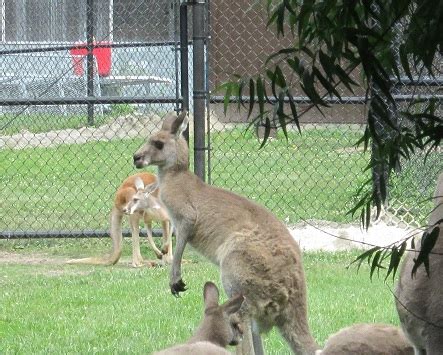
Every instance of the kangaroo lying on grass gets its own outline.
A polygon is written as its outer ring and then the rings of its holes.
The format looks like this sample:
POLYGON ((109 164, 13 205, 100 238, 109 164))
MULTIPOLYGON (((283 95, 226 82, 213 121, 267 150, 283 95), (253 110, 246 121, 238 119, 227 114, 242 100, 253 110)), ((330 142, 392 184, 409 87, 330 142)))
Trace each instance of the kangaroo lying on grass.
POLYGON ((432 252, 429 256, 429 267, 430 273, 429 278, 423 265, 418 268, 416 274, 412 277, 411 272, 414 265, 414 259, 419 253, 409 252, 406 256, 400 272, 400 276, 396 291, 396 305, 402 327, 407 337, 413 344, 416 355, 421 354, 433 355, 443 353, 443 238, 443 173, 437 178, 437 185, 434 197, 435 207, 430 215, 428 230, 430 233, 437 225, 439 234, 432 252))
POLYGON ((110 219, 111 226, 110 231, 112 242, 112 250, 110 254, 104 257, 93 257, 69 260, 68 263, 75 264, 112 265, 119 261, 122 251, 122 220, 124 215, 128 214, 129 222, 132 234, 132 266, 139 267, 143 265, 143 259, 140 252, 139 229, 139 221, 143 217, 147 230, 147 234, 149 243, 159 259, 169 263, 172 261, 172 244, 171 239, 172 231, 169 217, 165 208, 158 198, 157 179, 155 175, 145 172, 130 176, 126 178, 116 192, 110 219), (153 220, 162 222, 163 234, 163 241, 162 252, 157 248, 152 237, 152 222, 153 220))
POLYGON ((323 350, 317 350, 318 355, 384 355, 413 355, 414 351, 412 346, 403 333, 400 328, 389 325, 381 324, 356 324, 341 330, 330 337, 328 339, 323 350))
POLYGON ((181 261, 185 247, 188 242, 199 252, 220 267, 223 287, 229 297, 238 294, 245 295, 246 301, 242 313, 245 335, 238 352, 263 354, 260 332, 267 331, 276 325, 294 352, 300 354, 314 354, 317 346, 311 334, 307 318, 306 284, 300 249, 284 224, 265 208, 243 197, 228 191, 208 185, 188 170, 188 146, 181 134, 187 125, 186 112, 178 116, 170 115, 165 118, 161 130, 149 138, 147 143, 134 154, 134 163, 138 169, 150 165, 157 165, 161 200, 166 207, 176 229, 176 246, 171 273, 170 286, 173 294, 178 295, 186 289, 181 276, 181 261))
POLYGON ((188 354, 197 355, 204 355, 231 354, 224 349, 229 345, 237 345, 241 338, 242 334, 242 330, 240 326, 240 319, 237 313, 245 299, 241 294, 233 297, 223 304, 219 306, 219 291, 215 284, 211 282, 206 282, 204 286, 203 296, 205 305, 204 314, 204 318, 194 334, 186 344, 178 345, 156 353, 156 355, 188 354))

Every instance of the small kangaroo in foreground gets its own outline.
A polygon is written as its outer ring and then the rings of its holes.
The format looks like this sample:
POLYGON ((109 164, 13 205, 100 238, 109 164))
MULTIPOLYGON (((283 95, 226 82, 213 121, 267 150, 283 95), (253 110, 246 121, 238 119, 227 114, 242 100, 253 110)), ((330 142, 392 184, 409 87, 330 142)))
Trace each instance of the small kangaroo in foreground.
POLYGON ((413 355, 414 351, 411 343, 408 341, 400 328, 391 325, 381 324, 356 324, 343 329, 329 337, 323 350, 318 350, 317 355, 383 355, 413 355))
POLYGON ((147 229, 147 234, 148 240, 157 257, 168 263, 172 262, 172 232, 170 220, 165 207, 158 198, 157 179, 154 174, 144 172, 130 176, 124 180, 116 192, 110 219, 110 234, 112 241, 112 250, 109 255, 102 257, 93 257, 70 260, 66 263, 75 264, 112 265, 119 261, 122 251, 122 221, 124 214, 128 215, 132 236, 132 266, 139 267, 143 265, 143 259, 140 252, 139 229, 139 223, 141 218, 143 218, 147 229), (152 237, 152 221, 161 221, 163 230, 163 241, 162 252, 157 248, 152 237))
POLYGON ((229 345, 237 345, 242 336, 242 331, 239 317, 237 313, 242 305, 244 298, 241 294, 231 298, 223 304, 219 306, 219 292, 217 286, 211 282, 206 282, 204 286, 203 295, 205 308, 204 309, 204 317, 200 325, 187 343, 175 346, 155 353, 157 355, 191 354, 194 355, 218 355, 231 354, 225 348, 229 345))
POLYGON ((399 281, 395 292, 396 298, 396 306, 403 330, 414 347, 416 355, 431 355, 443 353, 443 173, 439 174, 434 199, 435 206, 430 215, 428 226, 429 232, 437 226, 439 230, 439 235, 432 252, 429 256, 429 267, 430 273, 429 278, 423 265, 418 268, 413 278, 411 272, 414 265, 414 258, 419 254, 415 252, 409 252, 406 256, 400 271, 399 281))
POLYGON ((149 138, 146 144, 134 154, 134 163, 138 169, 150 165, 157 165, 161 200, 166 207, 176 229, 176 246, 171 271, 170 286, 173 294, 178 295, 186 289, 181 276, 181 262, 187 242, 220 268, 223 287, 229 298, 240 293, 246 300, 241 311, 245 335, 236 352, 263 354, 263 348, 259 332, 269 331, 273 326, 277 327, 296 354, 314 354, 318 347, 311 334, 307 317, 306 285, 300 249, 284 224, 265 208, 250 200, 226 190, 208 185, 195 175, 189 171, 187 144, 181 134, 187 125, 186 111, 177 116, 169 114, 164 120, 161 130, 149 138))

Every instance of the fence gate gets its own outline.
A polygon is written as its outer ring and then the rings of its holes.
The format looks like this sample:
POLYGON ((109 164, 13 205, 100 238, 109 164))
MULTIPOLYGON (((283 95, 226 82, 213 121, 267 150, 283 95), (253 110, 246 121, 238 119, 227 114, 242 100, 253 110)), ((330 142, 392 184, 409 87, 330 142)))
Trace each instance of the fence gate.
POLYGON ((34 237, 104 236, 108 234, 108 219, 116 189, 127 176, 135 172, 131 156, 158 125, 167 112, 188 108, 188 55, 192 59, 192 50, 188 51, 187 24, 187 6, 178 0, 77 0, 61 1, 5 0, 0 3, 0 180, 0 234, 1 238, 34 237))

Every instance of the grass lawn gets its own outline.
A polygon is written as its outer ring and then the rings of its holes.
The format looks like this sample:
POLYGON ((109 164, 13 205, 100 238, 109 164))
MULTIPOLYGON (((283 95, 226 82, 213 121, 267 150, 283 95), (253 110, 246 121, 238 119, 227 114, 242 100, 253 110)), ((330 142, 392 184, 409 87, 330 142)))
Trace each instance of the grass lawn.
MULTIPOLYGON (((60 262, 49 262, 54 258, 93 255, 109 250, 109 239, 91 240, 76 240, 0 241, 0 253, 12 252, 27 257, 44 254, 48 263, 19 263, 1 264, 0 272, 0 354, 77 354, 81 353, 114 354, 148 354, 153 351, 187 339, 198 324, 202 314, 202 286, 207 279, 219 283, 219 274, 215 267, 188 249, 185 258, 195 262, 183 264, 183 277, 189 288, 180 299, 173 298, 168 289, 168 268, 149 268, 133 269, 123 262, 113 267, 100 267, 65 265, 60 262)), ((376 278, 371 282, 364 266, 357 275, 355 268, 345 269, 358 252, 336 253, 318 253, 305 253, 304 260, 308 286, 309 318, 314 337, 321 345, 331 333, 354 322, 382 322, 398 324, 392 296, 386 284, 376 278)), ((265 349, 268 354, 289 354, 289 349, 276 331, 264 336, 265 349)), ((130 255, 130 243, 126 242, 123 259, 127 261, 130 255)), ((142 253, 153 259, 154 254, 143 247, 142 253)))
MULTIPOLYGON (((354 217, 347 214, 356 201, 354 196, 361 184, 369 178, 369 172, 364 172, 369 156, 353 146, 361 134, 360 130, 346 126, 318 127, 303 130, 301 135, 290 131, 288 142, 280 133, 261 150, 253 131, 245 131, 243 126, 234 129, 211 133, 211 178, 214 185, 224 187, 255 200, 269 208, 282 220, 292 225, 303 219, 312 219, 346 223, 358 220, 358 214, 354 217)), ((123 179, 136 172, 132 163, 132 154, 143 144, 145 138, 127 139, 56 146, 50 148, 0 149, 0 231, 51 231, 108 230, 109 212, 112 206, 114 194, 123 179)), ((419 162, 408 164, 401 175, 393 175, 392 201, 399 206, 406 206, 406 212, 424 222, 431 203, 423 204, 416 203, 432 195, 434 178, 442 168, 442 153, 430 154, 426 166, 419 162)), ((154 173, 156 168, 148 168, 154 173)), ((396 211, 403 213, 404 208, 396 211)))
MULTIPOLYGON (((346 129, 318 129, 306 130, 302 136, 291 134, 289 142, 281 137, 270 142, 266 148, 259 150, 257 141, 251 132, 244 133, 243 128, 231 131, 215 132, 212 139, 212 180, 213 184, 231 189, 262 203, 288 223, 296 223, 302 218, 347 222, 354 220, 345 213, 352 207, 353 196, 365 176, 362 171, 366 163, 366 156, 351 147, 360 133, 346 129)), ((116 188, 126 176, 136 172, 132 164, 132 154, 143 144, 144 138, 93 142, 76 145, 64 145, 48 148, 32 148, 19 150, 5 149, 0 150, 0 183, 3 187, 0 193, 0 230, 30 231, 59 230, 107 230, 109 214, 116 188)))

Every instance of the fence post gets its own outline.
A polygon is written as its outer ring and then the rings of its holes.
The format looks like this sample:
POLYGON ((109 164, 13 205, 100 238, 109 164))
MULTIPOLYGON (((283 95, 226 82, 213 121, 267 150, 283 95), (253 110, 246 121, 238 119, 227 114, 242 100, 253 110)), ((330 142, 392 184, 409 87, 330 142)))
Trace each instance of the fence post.
MULTIPOLYGON (((91 99, 94 95, 94 60, 93 53, 94 31, 94 0, 87 0, 86 19, 87 41, 87 97, 91 99)), ((92 126, 94 123, 94 104, 88 101, 87 108, 88 122, 88 126, 92 126)))
MULTIPOLYGON (((187 2, 180 3, 180 73, 181 71, 180 82, 181 86, 180 87, 181 94, 183 101, 183 110, 189 111, 189 74, 188 67, 189 63, 188 58, 188 12, 187 2)), ((187 142, 189 142, 189 129, 187 128, 184 133, 184 136, 187 142)))
POLYGON ((205 67, 205 40, 206 42, 204 20, 205 22, 205 10, 206 0, 192 0, 193 8, 193 81, 194 125, 194 173, 205 181, 205 131, 205 110, 206 102, 205 67))

